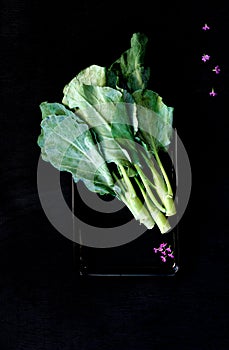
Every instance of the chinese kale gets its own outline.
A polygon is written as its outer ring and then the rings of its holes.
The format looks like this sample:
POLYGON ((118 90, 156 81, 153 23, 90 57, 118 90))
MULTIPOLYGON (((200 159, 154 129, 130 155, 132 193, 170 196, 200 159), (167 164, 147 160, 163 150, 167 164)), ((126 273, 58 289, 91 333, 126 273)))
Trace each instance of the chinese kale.
POLYGON ((156 224, 162 234, 171 229, 167 217, 175 214, 176 210, 174 204, 172 188, 168 177, 159 156, 160 151, 167 151, 172 137, 172 130, 173 108, 165 105, 157 93, 147 88, 150 75, 150 69, 144 67, 145 52, 148 39, 144 34, 134 33, 131 39, 131 47, 125 52, 110 67, 90 66, 82 71, 64 87, 62 104, 44 102, 40 104, 42 116, 41 131, 38 142, 43 160, 49 162, 60 171, 66 171, 71 173, 75 182, 82 180, 88 189, 101 195, 110 194, 123 201, 132 213, 135 219, 150 229, 156 224))

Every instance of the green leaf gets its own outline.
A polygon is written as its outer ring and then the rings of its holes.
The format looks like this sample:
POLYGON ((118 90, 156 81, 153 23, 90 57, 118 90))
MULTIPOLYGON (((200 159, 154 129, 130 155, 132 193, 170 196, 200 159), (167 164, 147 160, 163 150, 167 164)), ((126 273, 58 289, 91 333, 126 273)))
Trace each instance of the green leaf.
POLYGON ((131 39, 131 48, 124 52, 119 59, 114 62, 107 70, 107 85, 116 88, 117 86, 125 89, 131 92, 141 89, 146 88, 150 75, 150 71, 149 67, 146 68, 143 66, 148 38, 142 33, 134 33, 131 39))
MULTIPOLYGON (((114 184, 113 179, 107 167, 106 163, 93 139, 92 135, 87 124, 72 112, 68 111, 65 115, 47 115, 45 119, 41 122, 42 136, 38 139, 38 143, 41 148, 42 156, 44 160, 49 162, 56 168, 61 171, 67 171, 71 173, 75 182, 82 180, 89 189, 94 192, 98 192, 102 194, 107 193, 113 193, 112 188, 114 184)), ((61 106, 42 105, 42 108, 51 108, 53 112, 61 106)))
POLYGON ((65 86, 64 90, 63 104, 67 105, 70 109, 77 108, 84 110, 98 104, 111 102, 112 103, 116 103, 122 101, 122 93, 115 89, 108 87, 102 87, 93 85, 89 85, 81 83, 78 79, 74 79, 69 84, 65 86))
POLYGON ((109 87, 104 87, 82 84, 78 79, 73 80, 65 87, 63 101, 69 108, 76 108, 77 113, 88 125, 93 131, 99 146, 105 158, 108 163, 113 162, 117 164, 122 164, 127 167, 132 168, 131 164, 132 160, 137 159, 137 154, 132 145, 130 148, 128 145, 128 140, 132 140, 134 143, 134 136, 131 127, 131 123, 136 123, 136 120, 130 120, 126 105, 123 101, 124 96, 121 90, 117 90, 109 87), (125 142, 118 142, 118 138, 123 141, 125 142))
MULTIPOLYGON (((59 116, 58 115, 74 117, 75 118, 79 121, 77 122, 82 122, 81 120, 63 105, 59 103, 49 103, 46 101, 47 102, 42 102, 39 107, 40 107, 41 112, 42 116, 42 120, 53 115, 59 116)), ((42 148, 44 145, 44 134, 43 129, 41 129, 41 133, 38 138, 38 145, 42 148)), ((45 158, 45 154, 43 152, 43 158, 45 158)))
POLYGON ((148 149, 153 151, 155 145, 157 149, 160 148, 166 150, 170 144, 173 130, 172 126, 173 118, 173 107, 168 107, 162 100, 162 99, 155 91, 147 90, 141 90, 135 91, 132 95, 137 105, 137 115, 139 131, 140 138, 143 139, 148 149))
POLYGON ((72 116, 72 112, 66 108, 63 104, 58 103, 54 103, 42 102, 39 107, 40 107, 41 112, 42 116, 42 119, 44 119, 49 116, 52 115, 61 115, 72 116))
POLYGON ((71 84, 72 85, 79 83, 87 85, 91 85, 98 86, 102 87, 106 85, 106 69, 103 67, 96 65, 91 65, 80 72, 76 77, 72 79, 71 84))

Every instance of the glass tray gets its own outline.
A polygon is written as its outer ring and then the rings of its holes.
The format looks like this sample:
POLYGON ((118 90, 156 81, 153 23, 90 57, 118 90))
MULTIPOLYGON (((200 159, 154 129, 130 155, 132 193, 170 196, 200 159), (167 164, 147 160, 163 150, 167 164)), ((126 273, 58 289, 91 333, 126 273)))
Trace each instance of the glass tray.
POLYGON ((178 229, 176 228, 167 234, 165 238, 162 239, 160 233, 153 230, 148 230, 135 240, 119 247, 109 248, 95 248, 79 245, 75 245, 75 253, 77 273, 81 276, 162 276, 174 276, 177 272, 179 268, 179 252, 178 229), (154 248, 160 248, 161 244, 172 248, 174 259, 167 257, 166 262, 163 262, 159 251, 154 252, 154 248))
MULTIPOLYGON (((109 233, 109 229, 115 224, 117 227, 117 234, 120 234, 119 229, 124 224, 132 219, 132 215, 125 206, 115 213, 102 213, 98 211, 97 199, 98 195, 85 189, 87 198, 91 204, 94 202, 94 208, 88 207, 82 197, 82 188, 83 184, 72 182, 72 204, 74 241, 74 260, 75 267, 78 275, 86 277, 94 276, 175 276, 179 268, 179 229, 177 224, 171 231, 162 235, 156 225, 150 230, 145 229, 141 235, 124 244, 113 247, 98 247, 88 246, 84 244, 84 238, 87 234, 84 223, 94 227, 95 237, 98 229, 103 229, 105 235, 109 233)), ((170 178, 172 186, 176 189, 177 175, 177 163, 176 158, 177 154, 176 139, 176 133, 173 145, 173 149, 170 153, 170 160, 164 163, 167 166, 166 171, 171 171, 170 178)), ((109 202, 111 198, 103 196, 103 200, 109 202)), ((140 225, 136 220, 135 225, 140 225)))

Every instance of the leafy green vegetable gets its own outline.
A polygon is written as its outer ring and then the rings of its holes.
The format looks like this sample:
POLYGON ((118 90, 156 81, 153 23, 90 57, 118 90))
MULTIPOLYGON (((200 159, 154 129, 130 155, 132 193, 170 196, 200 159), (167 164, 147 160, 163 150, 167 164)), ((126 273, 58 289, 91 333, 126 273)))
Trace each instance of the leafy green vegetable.
POLYGON ((134 33, 131 39, 131 48, 125 52, 109 68, 93 65, 83 70, 64 87, 62 104, 44 102, 40 104, 42 116, 41 131, 38 141, 41 151, 42 158, 61 171, 67 171, 71 173, 75 182, 82 180, 89 190, 102 194, 110 193, 125 203, 136 219, 150 229, 156 224, 162 234, 171 229, 167 217, 176 213, 170 182, 159 156, 160 151, 167 151, 172 138, 172 130, 173 108, 165 105, 159 95, 153 91, 147 89, 150 73, 149 68, 144 68, 144 58, 148 39, 144 34, 134 33))

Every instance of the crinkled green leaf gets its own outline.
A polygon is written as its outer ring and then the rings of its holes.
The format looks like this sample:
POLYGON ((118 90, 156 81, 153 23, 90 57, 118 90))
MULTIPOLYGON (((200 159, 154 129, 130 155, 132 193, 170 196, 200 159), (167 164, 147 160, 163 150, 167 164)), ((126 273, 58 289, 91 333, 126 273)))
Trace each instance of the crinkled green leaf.
POLYGON ((106 68, 96 65, 91 65, 80 72, 76 77, 72 79, 71 84, 74 85, 75 83, 79 83, 87 85, 91 85, 98 86, 102 87, 106 85, 106 68))
POLYGON ((107 70, 107 85, 116 88, 117 86, 125 89, 131 92, 141 89, 146 88, 150 75, 150 71, 149 67, 145 68, 143 64, 145 56, 147 41, 148 43, 148 38, 142 33, 134 33, 131 39, 131 48, 124 52, 119 59, 114 62, 107 70))
POLYGON ((64 91, 64 96, 62 102, 66 105, 71 109, 75 108, 79 108, 82 110, 84 110, 98 104, 111 102, 112 103, 116 103, 122 101, 122 93, 115 89, 108 87, 103 87, 92 85, 83 84, 77 80, 72 80, 69 84, 65 86, 64 91))
POLYGON ((132 153, 128 147, 127 141, 123 142, 119 142, 115 139, 120 137, 120 140, 127 140, 129 139, 134 140, 131 128, 131 123, 136 123, 136 119, 135 121, 130 120, 124 103, 123 102, 123 92, 109 87, 104 87, 82 84, 77 78, 64 87, 64 92, 63 103, 72 109, 76 108, 77 112, 86 123, 92 128, 96 135, 96 139, 101 150, 107 162, 113 162, 117 164, 121 163, 131 169, 131 161, 138 156, 137 155, 132 146, 132 153), (122 122, 122 129, 119 128, 119 134, 117 135, 116 123, 120 125, 122 122), (118 110, 122 107, 122 111, 118 110))
MULTIPOLYGON (((85 123, 71 111, 67 111, 66 115, 46 115, 46 118, 41 122, 42 134, 42 138, 38 139, 38 143, 41 148, 42 156, 44 160, 49 162, 56 168, 61 171, 67 171, 71 173, 75 182, 82 180, 89 189, 94 192, 98 192, 102 194, 107 193, 112 193, 113 179, 107 167, 106 163, 93 139, 92 135, 87 124, 85 123)), ((42 108, 51 108, 53 112, 61 106, 42 105, 42 108)))
MULTIPOLYGON (((73 112, 66 108, 63 104, 57 103, 49 103, 46 101, 47 102, 42 102, 39 107, 40 107, 41 112, 42 116, 42 120, 53 115, 59 116, 58 115, 64 116, 68 116, 72 117, 78 121, 79 123, 83 123, 82 122, 73 112)), ((43 129, 41 129, 41 133, 38 138, 38 145, 42 148, 44 145, 44 133, 43 129)), ((43 158, 45 158, 44 149, 43 151, 43 158)))
POLYGON ((54 103, 42 102, 40 105, 41 115, 42 113, 42 119, 44 119, 48 116, 53 115, 61 115, 72 116, 72 112, 63 105, 64 104, 58 103, 54 103))
POLYGON ((155 144, 157 148, 163 148, 165 151, 170 144, 173 130, 172 126, 173 118, 173 107, 169 107, 164 103, 159 95, 153 91, 145 89, 147 90, 139 90, 134 92, 133 96, 137 105, 137 115, 139 130, 139 134, 146 144, 147 148, 152 151, 155 144))

